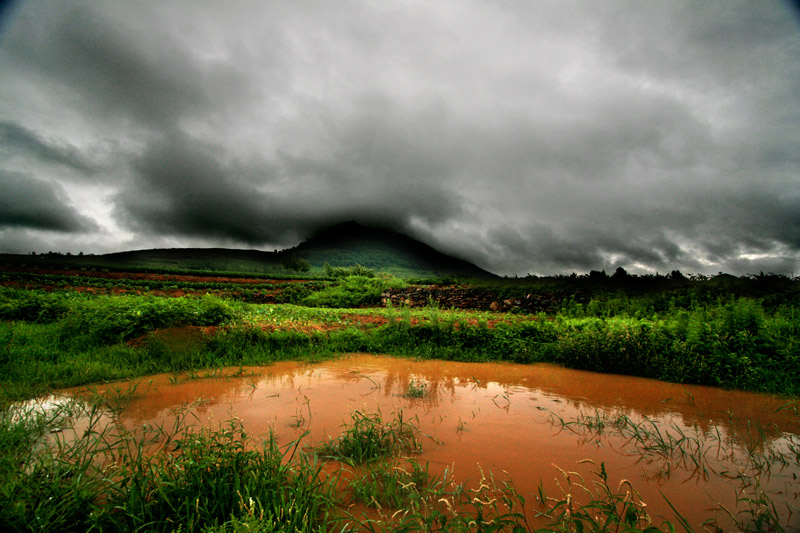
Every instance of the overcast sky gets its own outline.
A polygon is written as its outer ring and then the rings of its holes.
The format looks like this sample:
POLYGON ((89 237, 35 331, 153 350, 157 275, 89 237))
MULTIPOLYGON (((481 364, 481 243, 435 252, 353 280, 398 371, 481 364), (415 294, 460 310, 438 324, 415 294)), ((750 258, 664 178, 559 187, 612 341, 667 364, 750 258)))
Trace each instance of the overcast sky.
POLYGON ((223 246, 272 250, 293 246, 324 225, 350 220, 392 227, 499 274, 549 274, 625 268, 630 272, 747 273, 767 272, 800 275, 800 37, 797 14, 788 2, 764 0, 741 1, 389 0, 147 1, 20 1, 0 11, 0 252, 51 251, 97 253, 145 248, 223 246))

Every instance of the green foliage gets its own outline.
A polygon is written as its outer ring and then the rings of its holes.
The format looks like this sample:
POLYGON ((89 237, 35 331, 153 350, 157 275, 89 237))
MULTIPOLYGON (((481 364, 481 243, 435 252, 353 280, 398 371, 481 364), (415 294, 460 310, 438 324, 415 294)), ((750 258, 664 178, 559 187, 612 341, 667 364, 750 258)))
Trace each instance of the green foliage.
POLYGON ((297 272, 307 272, 311 269, 310 263, 306 260, 302 258, 295 255, 288 255, 280 262, 284 269, 291 270, 297 272))
MULTIPOLYGON (((288 457, 270 441, 255 446, 234 422, 217 430, 183 430, 173 435, 113 434, 122 447, 113 449, 99 425, 70 445, 52 449, 43 447, 43 437, 71 413, 49 414, 33 411, 21 417, 8 403, 49 389, 166 371, 265 363, 276 360, 325 357, 336 353, 361 351, 462 360, 549 361, 583 369, 648 376, 659 379, 796 395, 800 390, 800 303, 780 294, 742 297, 690 290, 665 296, 612 294, 565 301, 558 312, 520 315, 443 310, 432 300, 427 308, 365 309, 356 313, 387 320, 386 325, 357 323, 354 311, 286 305, 250 305, 210 296, 164 299, 147 296, 107 296, 0 289, 0 357, 0 523, 10 529, 101 530, 263 531, 344 529, 327 516, 337 485, 322 478, 313 458, 288 457), (158 329, 225 324, 215 334, 176 342, 158 329), (141 453, 145 443, 170 442, 170 446, 151 456, 141 453), (100 471, 100 465, 114 463, 116 471, 100 471)), ((425 466, 397 463, 396 455, 416 451, 420 445, 416 426, 400 417, 385 423, 378 414, 357 412, 340 437, 316 449, 320 454, 353 464, 368 464, 346 487, 354 500, 371 507, 378 518, 352 518, 366 530, 423 529, 466 532, 478 524, 487 531, 530 528, 512 484, 485 480, 478 493, 460 491, 447 479, 431 479, 425 466), (403 514, 382 513, 385 506, 404 509, 403 514)), ((567 496, 548 499, 548 531, 654 530, 654 525, 637 501, 609 488, 601 465, 589 504, 578 505, 567 496)), ((647 450, 693 442, 680 434, 599 418, 584 421, 589 428, 605 427, 646 439, 647 450)), ((733 517, 765 529, 777 527, 766 494, 754 487, 745 496, 753 515, 733 517)), ((329 288, 344 294, 395 280, 352 276, 337 279, 329 288)), ((406 392, 410 398, 425 393, 424 383, 411 381, 406 392)), ((103 417, 114 411, 106 400, 103 417)))
POLYGON ((353 308, 365 305, 375 305, 380 303, 382 294, 387 288, 404 286, 404 282, 396 278, 387 278, 358 275, 349 275, 337 278, 337 283, 312 294, 302 299, 301 304, 313 307, 353 308))
MULTIPOLYGON (((353 414, 353 421, 333 447, 339 452, 349 451, 347 462, 369 462, 344 486, 336 475, 325 475, 313 456, 306 455, 297 441, 279 449, 272 437, 258 443, 246 434, 237 419, 213 429, 188 427, 183 420, 188 412, 180 413, 173 428, 148 427, 131 430, 109 424, 109 413, 117 413, 118 395, 99 395, 86 402, 66 401, 47 408, 30 404, 0 411, 0 522, 8 530, 246 532, 353 530, 355 526, 371 531, 409 530, 472 531, 481 523, 480 531, 528 531, 534 528, 526 514, 525 499, 510 479, 498 482, 491 474, 482 476, 475 490, 455 483, 448 469, 440 476, 430 475, 428 468, 411 459, 396 462, 394 454, 418 450, 415 426, 403 420, 401 415, 386 423, 377 415, 353 414), (79 416, 91 430, 48 446, 42 438, 52 429, 62 426, 79 416), (374 512, 358 517, 336 512, 347 508, 348 498, 372 508, 374 512)), ((609 488, 607 472, 601 463, 596 482, 588 484, 575 473, 559 470, 564 479, 563 495, 548 497, 541 491, 540 518, 544 519, 545 531, 605 531, 610 528, 632 531, 656 531, 637 493, 629 483, 615 490, 609 488), (579 488, 591 487, 590 500, 579 504, 571 496, 579 488)))
POLYGON ((93 523, 91 511, 98 496, 107 487, 92 461, 92 456, 100 447, 97 439, 82 440, 54 449, 48 444, 45 435, 71 417, 78 406, 75 401, 55 403, 55 408, 49 411, 33 404, 17 406, 0 412, 0 523, 6 531, 88 531, 93 523))
POLYGON ((366 413, 359 411, 354 411, 351 415, 351 422, 337 439, 330 440, 318 449, 318 453, 325 458, 333 459, 353 465, 361 464, 394 456, 400 453, 418 452, 420 447, 418 439, 419 430, 415 424, 404 420, 402 410, 389 422, 383 422, 380 412, 372 413, 366 413))
POLYGON ((381 326, 379 321, 363 324, 345 317, 353 311, 338 311, 364 305, 377 305, 386 287, 403 285, 401 280, 350 276, 304 289, 292 297, 314 307, 283 305, 254 306, 212 296, 172 298, 145 296, 114 296, 7 289, 0 290, 0 307, 6 320, 0 322, 0 390, 11 398, 26 394, 23 390, 72 385, 162 371, 187 370, 227 364, 258 364, 286 358, 314 358, 352 350, 466 361, 503 360, 518 362, 551 361, 575 368, 644 376, 681 383, 702 384, 784 394, 800 394, 800 306, 797 301, 765 306, 762 298, 709 296, 700 292, 675 293, 668 298, 652 295, 636 297, 615 294, 582 302, 568 300, 554 313, 533 316, 444 310, 433 301, 425 308, 374 309, 358 311, 387 318, 381 326), (168 328, 227 326, 206 337, 196 330, 189 342, 179 342, 152 332, 168 328), (503 318, 489 326, 488 318, 503 318))
POLYGON ((324 286, 319 283, 295 283, 285 287, 279 292, 275 298, 276 303, 285 303, 296 304, 301 302, 305 298, 310 295, 316 290, 319 290, 324 286))
POLYGON ((199 298, 114 297, 100 297, 82 302, 70 310, 63 322, 63 333, 64 337, 87 338, 93 343, 112 344, 139 337, 150 331, 162 328, 185 326, 217 326, 231 319, 235 314, 231 304, 217 297, 207 295, 199 298))
POLYGON ((348 267, 340 266, 332 267, 327 262, 322 266, 326 277, 337 279, 338 278, 343 278, 352 276, 356 276, 372 278, 376 276, 374 270, 370 269, 359 264, 356 264, 348 267))
POLYGON ((19 320, 35 322, 51 322, 62 317, 70 309, 70 297, 66 295, 24 290, 10 289, 3 287, 0 290, 0 320, 19 320))
POLYGON ((203 429, 189 431, 171 440, 179 454, 159 454, 153 458, 136 457, 123 472, 128 485, 119 492, 113 491, 111 501, 125 512, 116 514, 111 521, 115 528, 130 530, 144 528, 153 531, 172 531, 175 524, 181 524, 186 531, 198 531, 235 517, 246 520, 254 516, 267 525, 282 530, 315 531, 322 510, 332 499, 329 488, 323 486, 324 480, 318 467, 311 463, 294 460, 288 464, 281 463, 284 457, 273 440, 266 441, 260 449, 248 449, 248 438, 235 418, 219 430, 203 429))
POLYGON ((291 445, 282 452, 271 438, 258 445, 245 434, 239 422, 234 419, 218 429, 194 429, 184 426, 180 417, 173 429, 151 428, 131 432, 108 424, 108 405, 103 398, 84 404, 74 401, 58 405, 51 411, 33 408, 0 411, 0 522, 7 531, 86 531, 95 529, 102 531, 244 531, 243 524, 259 524, 257 531, 323 531, 328 510, 333 502, 334 479, 324 477, 319 467, 302 454, 295 455, 296 445, 291 445), (59 441, 56 445, 46 445, 42 437, 54 426, 78 415, 87 422, 89 429, 72 440, 59 441))

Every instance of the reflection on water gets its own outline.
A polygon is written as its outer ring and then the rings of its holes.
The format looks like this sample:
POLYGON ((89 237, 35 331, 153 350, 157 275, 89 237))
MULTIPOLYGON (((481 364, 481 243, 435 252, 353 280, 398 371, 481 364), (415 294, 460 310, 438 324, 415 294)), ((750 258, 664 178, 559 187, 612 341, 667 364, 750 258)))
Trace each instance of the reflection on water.
POLYGON ((479 480, 481 469, 500 478, 509 474, 518 490, 533 503, 541 481, 546 493, 560 496, 557 480, 561 475, 554 465, 589 478, 596 466, 582 461, 590 457, 596 465, 604 462, 612 488, 626 478, 637 488, 652 515, 673 516, 664 496, 694 525, 714 515, 720 504, 735 510, 740 491, 766 490, 786 523, 800 525, 800 511, 790 515, 791 506, 799 507, 797 478, 800 423, 796 403, 765 395, 664 383, 645 379, 570 370, 546 364, 461 363, 359 355, 316 364, 285 362, 205 379, 182 379, 171 374, 142 380, 131 402, 120 413, 121 420, 130 427, 170 421, 176 409, 194 401, 193 412, 201 423, 216 424, 236 415, 250 434, 265 435, 272 431, 279 443, 289 443, 308 430, 308 445, 338 436, 353 411, 381 412, 385 419, 401 409, 407 419, 415 418, 425 437, 420 462, 428 461, 433 471, 451 467, 459 481, 479 480), (416 399, 407 394, 411 383, 425 383, 425 395, 416 399))

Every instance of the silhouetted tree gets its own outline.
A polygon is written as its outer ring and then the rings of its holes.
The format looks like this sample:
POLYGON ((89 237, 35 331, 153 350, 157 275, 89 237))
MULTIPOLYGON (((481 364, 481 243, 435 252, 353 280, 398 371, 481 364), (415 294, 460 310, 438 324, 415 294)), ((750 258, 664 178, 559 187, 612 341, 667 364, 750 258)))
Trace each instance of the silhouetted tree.
POLYGON ((600 281, 600 282, 608 280, 608 276, 604 270, 602 271, 598 271, 592 270, 589 274, 589 280, 592 281, 600 281))
POLYGON ((618 267, 615 271, 611 278, 618 281, 623 281, 628 279, 629 275, 625 269, 621 267, 618 267))
POLYGON ((282 264, 283 268, 297 272, 307 272, 311 269, 309 262, 304 259, 292 254, 287 256, 282 260, 282 264))
POLYGON ((685 281, 686 277, 678 270, 672 270, 669 276, 671 280, 678 281, 685 281))

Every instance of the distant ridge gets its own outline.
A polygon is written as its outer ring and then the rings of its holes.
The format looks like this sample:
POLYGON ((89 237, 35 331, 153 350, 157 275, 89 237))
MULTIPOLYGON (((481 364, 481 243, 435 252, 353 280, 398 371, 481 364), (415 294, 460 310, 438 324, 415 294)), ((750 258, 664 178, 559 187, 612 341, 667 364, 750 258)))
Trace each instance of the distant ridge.
POLYGON ((290 253, 307 260, 314 267, 321 268, 326 261, 332 266, 345 266, 357 263, 372 269, 409 277, 459 276, 479 278, 492 278, 497 276, 467 261, 441 253, 430 246, 406 235, 390 230, 363 226, 353 220, 323 229, 296 247, 282 253, 290 253))
POLYGON ((355 222, 345 222, 321 230, 298 246, 280 251, 270 251, 218 248, 190 248, 146 249, 98 255, 64 255, 60 254, 30 255, 0 254, 0 262, 29 265, 94 266, 105 266, 117 268, 161 268, 271 274, 287 274, 282 264, 290 255, 307 260, 312 268, 311 274, 320 273, 325 263, 335 266, 347 266, 359 264, 379 272, 386 272, 405 278, 449 277, 493 278, 497 276, 467 261, 444 254, 427 245, 408 236, 391 230, 367 227, 355 222))

